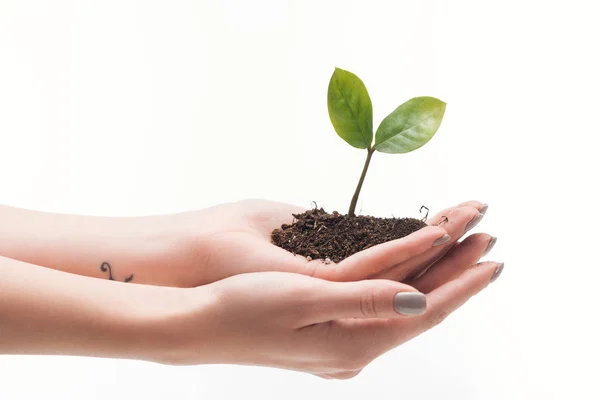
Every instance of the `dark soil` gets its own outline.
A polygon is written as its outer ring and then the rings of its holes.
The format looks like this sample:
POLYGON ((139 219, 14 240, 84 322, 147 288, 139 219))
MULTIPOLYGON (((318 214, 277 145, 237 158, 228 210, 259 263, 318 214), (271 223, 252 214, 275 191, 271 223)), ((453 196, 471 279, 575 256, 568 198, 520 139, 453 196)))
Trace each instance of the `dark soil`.
POLYGON ((326 261, 338 262, 353 254, 378 244, 404 237, 426 226, 424 222, 418 219, 410 218, 378 218, 370 216, 349 216, 340 214, 335 211, 330 214, 326 212, 321 208, 316 208, 300 214, 293 214, 295 221, 291 224, 285 224, 272 232, 272 240, 274 244, 295 254, 303 255, 310 259, 322 259, 326 261))

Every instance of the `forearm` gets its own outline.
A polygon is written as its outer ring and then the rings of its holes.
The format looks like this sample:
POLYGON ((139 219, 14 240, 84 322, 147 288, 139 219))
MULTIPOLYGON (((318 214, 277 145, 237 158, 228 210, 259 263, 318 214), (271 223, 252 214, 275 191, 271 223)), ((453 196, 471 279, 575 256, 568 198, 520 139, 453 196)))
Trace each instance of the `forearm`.
POLYGON ((177 319, 179 310, 184 311, 177 303, 185 304, 186 289, 180 289, 140 285, 132 285, 83 277, 0 257, 0 354, 53 354, 155 360, 159 360, 167 340, 161 336, 166 334, 157 328, 168 326, 169 321, 177 319))
POLYGON ((135 283, 181 286, 190 281, 186 269, 181 267, 184 263, 192 261, 193 254, 181 250, 186 240, 190 240, 179 226, 172 223, 174 219, 166 216, 123 218, 80 216, 32 211, 10 207, 0 206, 0 255, 30 263, 85 276, 123 281, 130 280, 135 283))

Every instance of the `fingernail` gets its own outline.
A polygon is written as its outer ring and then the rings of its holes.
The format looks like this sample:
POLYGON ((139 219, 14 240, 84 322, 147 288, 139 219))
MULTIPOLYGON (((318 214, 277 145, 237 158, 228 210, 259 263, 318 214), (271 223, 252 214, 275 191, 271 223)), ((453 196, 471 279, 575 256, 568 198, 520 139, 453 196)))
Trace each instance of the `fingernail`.
POLYGON ((488 204, 486 202, 485 205, 484 203, 479 211, 481 214, 485 214, 487 212, 488 208, 488 204))
POLYGON ((397 313, 405 315, 422 315, 426 310, 426 297, 423 293, 417 292, 400 292, 395 295, 393 305, 394 303, 394 308, 397 313))
POLYGON ((451 240, 451 236, 447 234, 445 234, 445 235, 437 239, 433 242, 433 247, 441 245, 451 240))
POLYGON ((465 228, 465 232, 466 232, 474 228, 482 219, 484 215, 485 214, 479 213, 467 224, 465 228))
POLYGON ((504 263, 503 262, 498 264, 494 273, 490 279, 490 283, 495 281, 500 275, 502 272, 504 267, 504 263))
POLYGON ((497 241, 497 237, 492 237, 489 242, 488 245, 484 251, 481 256, 482 257, 486 256, 493 248, 495 245, 497 241))

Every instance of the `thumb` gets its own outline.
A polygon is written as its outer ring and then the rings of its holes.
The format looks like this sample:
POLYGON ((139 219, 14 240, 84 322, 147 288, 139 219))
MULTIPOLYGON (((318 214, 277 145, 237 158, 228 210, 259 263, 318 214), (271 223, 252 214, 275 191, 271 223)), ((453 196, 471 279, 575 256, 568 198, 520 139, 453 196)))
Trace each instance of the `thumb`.
POLYGON ((398 282, 387 280, 364 280, 353 282, 327 282, 323 289, 311 296, 309 309, 311 310, 309 317, 311 324, 345 318, 395 318, 405 316, 422 315, 427 309, 426 296, 410 286, 398 282))

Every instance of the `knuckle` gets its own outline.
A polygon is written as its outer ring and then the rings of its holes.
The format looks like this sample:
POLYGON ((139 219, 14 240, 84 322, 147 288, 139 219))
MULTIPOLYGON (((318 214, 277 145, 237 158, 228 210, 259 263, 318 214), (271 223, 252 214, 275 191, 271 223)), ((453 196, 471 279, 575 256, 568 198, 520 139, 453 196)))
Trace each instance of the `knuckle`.
POLYGON ((380 313, 377 306, 376 301, 376 297, 374 289, 370 289, 362 294, 360 298, 360 309, 361 315, 365 318, 373 318, 377 317, 380 313))

